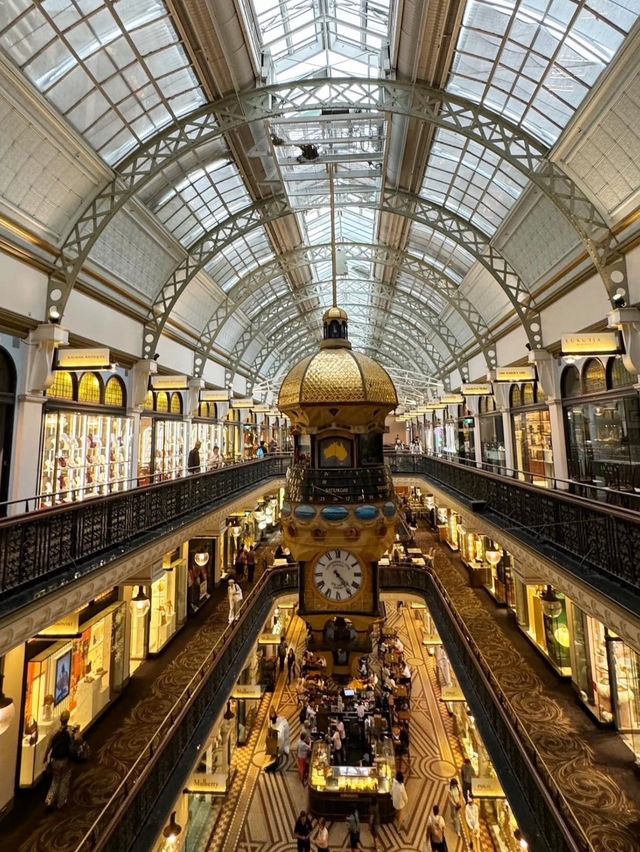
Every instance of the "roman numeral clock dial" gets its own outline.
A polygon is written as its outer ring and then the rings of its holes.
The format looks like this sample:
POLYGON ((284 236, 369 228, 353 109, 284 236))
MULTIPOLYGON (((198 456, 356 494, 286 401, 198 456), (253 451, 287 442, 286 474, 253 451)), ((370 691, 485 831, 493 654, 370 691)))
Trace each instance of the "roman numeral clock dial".
POLYGON ((349 601, 361 590, 363 582, 363 571, 361 563, 355 555, 346 550, 338 549, 326 552, 318 558, 314 568, 314 583, 319 592, 328 600, 337 603, 349 601))

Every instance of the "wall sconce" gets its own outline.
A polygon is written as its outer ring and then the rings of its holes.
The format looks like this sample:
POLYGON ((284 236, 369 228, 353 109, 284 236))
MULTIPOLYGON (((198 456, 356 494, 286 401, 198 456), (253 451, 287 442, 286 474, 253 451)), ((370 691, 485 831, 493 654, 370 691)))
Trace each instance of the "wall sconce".
POLYGON ((173 811, 168 824, 163 830, 163 836, 170 844, 174 844, 182 831, 182 826, 177 823, 176 818, 176 811, 173 811))
POLYGON ((232 536, 233 535, 236 540, 239 536, 241 532, 241 527, 237 525, 235 525, 231 527, 232 536))
POLYGON ((15 715, 15 707, 13 699, 5 696, 2 687, 4 676, 2 672, 0 675, 0 735, 4 733, 9 727, 15 715))
POLYGON ((151 601, 144 591, 143 586, 138 586, 138 590, 135 596, 130 600, 130 607, 132 614, 136 617, 143 617, 149 612, 151 601))

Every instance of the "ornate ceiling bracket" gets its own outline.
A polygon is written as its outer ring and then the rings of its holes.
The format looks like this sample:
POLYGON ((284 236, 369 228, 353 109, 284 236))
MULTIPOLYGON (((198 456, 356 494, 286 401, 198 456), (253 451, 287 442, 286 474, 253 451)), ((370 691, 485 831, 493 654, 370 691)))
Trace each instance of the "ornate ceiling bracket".
MULTIPOLYGON (((375 244, 341 243, 337 245, 347 260, 360 261, 389 266, 416 280, 419 284, 427 285, 424 302, 402 288, 382 287, 389 298, 396 296, 404 300, 411 295, 416 299, 416 309, 423 310, 432 290, 453 310, 457 313, 469 328, 480 352, 484 355, 488 369, 494 369, 497 365, 495 349, 488 326, 478 310, 459 290, 459 283, 425 261, 406 252, 375 244)), ((275 279, 293 270, 331 260, 331 244, 321 244, 297 249, 259 267, 237 282, 229 291, 225 300, 216 309, 205 325, 194 359, 195 375, 201 377, 205 363, 216 343, 217 338, 225 324, 235 311, 244 308, 244 304, 266 287, 275 279)))
POLYGON ((277 219, 292 214, 287 199, 283 197, 274 197, 250 206, 230 217, 204 236, 190 248, 189 253, 162 286, 153 304, 144 330, 143 353, 144 358, 153 357, 162 331, 171 311, 182 293, 189 283, 225 246, 254 229, 277 219))
POLYGON ((602 221, 594 206, 559 167, 546 160, 547 150, 539 141, 503 118, 463 98, 424 86, 396 81, 347 78, 310 78, 287 85, 272 86, 239 93, 205 106, 161 131, 118 164, 114 178, 92 198, 73 225, 63 244, 57 266, 49 282, 47 309, 55 308, 62 314, 78 275, 95 243, 119 209, 165 167, 195 148, 247 123, 326 108, 405 115, 453 131, 490 149, 527 175, 543 189, 573 223, 582 222, 580 234, 584 239, 583 225, 595 247, 614 244, 612 235, 602 240, 600 226, 593 232, 592 223, 602 221))

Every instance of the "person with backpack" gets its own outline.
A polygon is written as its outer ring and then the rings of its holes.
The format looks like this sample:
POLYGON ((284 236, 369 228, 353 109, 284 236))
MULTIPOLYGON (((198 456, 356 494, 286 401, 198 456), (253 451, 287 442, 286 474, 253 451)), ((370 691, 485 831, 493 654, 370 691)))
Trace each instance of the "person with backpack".
POLYGON ((55 805, 59 810, 66 805, 69 794, 72 770, 71 756, 73 735, 68 726, 70 715, 69 710, 63 710, 60 716, 60 728, 52 737, 47 747, 44 758, 44 763, 49 765, 52 778, 50 787, 45 800, 46 809, 52 809, 55 805))
POLYGON ((447 842, 445 836, 445 819, 439 814, 439 805, 434 805, 432 814, 429 818, 427 825, 427 842, 430 846, 431 852, 448 852, 447 842))

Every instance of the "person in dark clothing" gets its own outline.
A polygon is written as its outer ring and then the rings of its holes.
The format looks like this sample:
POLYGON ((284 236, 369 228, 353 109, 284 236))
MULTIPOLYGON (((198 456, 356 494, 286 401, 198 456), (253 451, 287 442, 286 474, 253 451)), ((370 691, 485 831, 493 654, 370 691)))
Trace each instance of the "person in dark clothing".
POLYGON ((282 636, 277 651, 278 660, 279 664, 279 673, 282 673, 284 671, 285 661, 287 657, 287 645, 284 636, 282 636))
POLYGON ((287 684, 289 684, 293 676, 294 681, 297 673, 295 669, 296 663, 295 653, 293 649, 294 648, 290 648, 287 657, 287 684))
POLYGON ((297 852, 310 852, 311 846, 310 835, 312 828, 311 821, 305 810, 302 810, 294 826, 294 835, 297 841, 297 852))
POLYGON ((255 547, 252 545, 249 550, 246 554, 246 558, 248 578, 249 582, 253 584, 256 565, 256 558, 255 547))
POLYGON ((284 549, 282 544, 279 544, 276 549, 274 555, 274 559, 279 559, 283 558, 284 553, 284 549))
POLYGON ((199 439, 189 453, 188 458, 188 473, 193 474, 200 473, 201 469, 200 454, 201 441, 200 443, 199 439))
POLYGON ((46 765, 50 757, 51 784, 45 800, 46 809, 50 809, 56 806, 59 810, 66 805, 69 793, 72 772, 71 753, 71 744, 73 735, 68 726, 70 716, 69 711, 63 710, 60 716, 60 729, 53 735, 45 753, 44 761, 46 765))

